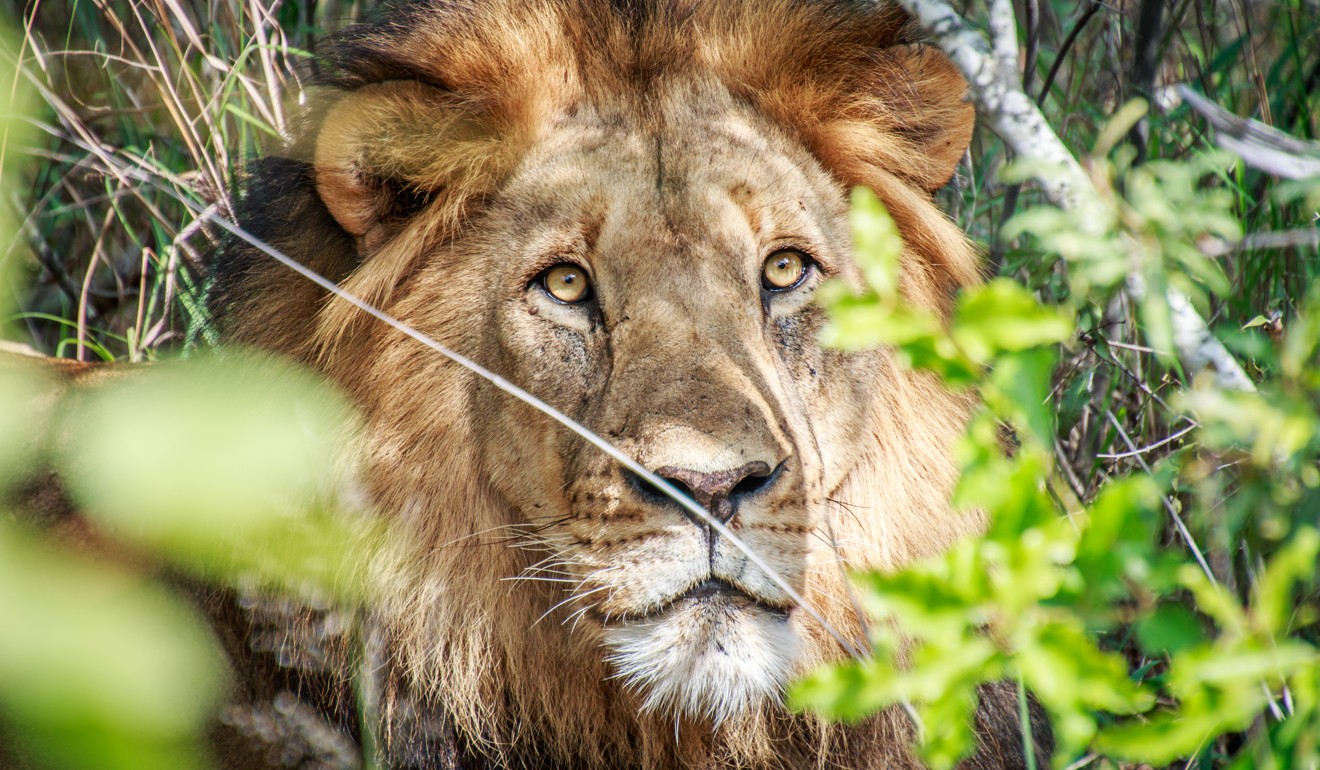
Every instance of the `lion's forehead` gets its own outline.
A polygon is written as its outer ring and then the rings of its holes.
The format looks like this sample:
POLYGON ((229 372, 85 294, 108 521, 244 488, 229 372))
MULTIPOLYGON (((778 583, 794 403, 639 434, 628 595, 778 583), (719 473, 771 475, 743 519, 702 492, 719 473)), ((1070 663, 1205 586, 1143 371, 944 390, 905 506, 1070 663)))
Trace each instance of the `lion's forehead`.
POLYGON ((676 97, 660 101, 662 107, 643 113, 581 105, 546 129, 504 191, 531 248, 541 248, 545 239, 592 249, 616 262, 622 274, 645 281, 672 267, 672 260, 692 257, 691 269, 718 272, 733 267, 740 278, 764 241, 787 237, 808 241, 816 250, 847 251, 846 218, 841 189, 803 147, 765 122, 749 108, 715 89, 674 89, 710 103, 692 103, 676 97))

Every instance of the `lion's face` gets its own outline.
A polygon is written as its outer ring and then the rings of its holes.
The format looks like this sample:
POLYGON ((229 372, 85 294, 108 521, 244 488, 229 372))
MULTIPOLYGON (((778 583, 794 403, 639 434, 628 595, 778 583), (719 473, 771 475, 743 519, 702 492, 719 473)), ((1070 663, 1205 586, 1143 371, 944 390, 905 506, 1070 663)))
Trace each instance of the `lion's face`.
MULTIPOLYGON (((487 236, 511 247, 490 261, 485 323, 494 337, 490 353, 498 369, 695 497, 800 591, 810 568, 825 569, 835 560, 823 522, 824 496, 846 476, 865 409, 857 395, 872 387, 874 371, 822 350, 816 339, 823 313, 810 299, 822 279, 853 274, 842 189, 806 152, 726 95, 682 92, 665 95, 665 118, 651 127, 595 110, 580 110, 535 147, 494 204, 487 236)), ((550 422, 509 407, 502 394, 482 387, 483 411, 492 417, 479 428, 482 457, 494 485, 543 547, 551 576, 568 588, 562 614, 599 629, 619 678, 642 689, 646 705, 723 718, 778 692, 794 668, 800 646, 791 599, 739 549, 593 446, 550 422)))
MULTIPOLYGON (((944 312, 956 287, 976 278, 975 256, 929 197, 950 175, 971 131, 962 82, 942 56, 902 44, 903 15, 820 3, 698 3, 677 11, 583 0, 572 3, 510 3, 414 12, 405 23, 364 28, 332 50, 338 94, 315 113, 308 141, 313 201, 328 229, 277 227, 270 240, 417 329, 533 393, 690 494, 847 637, 860 640, 861 628, 846 586, 845 567, 892 566, 944 548, 980 523, 950 511, 946 501, 955 475, 950 453, 970 404, 926 377, 900 370, 887 350, 842 353, 817 341, 825 316, 811 296, 829 278, 861 286, 847 222, 847 188, 862 183, 879 193, 904 236, 901 288, 910 301, 944 312)), ((368 488, 403 536, 398 560, 382 567, 386 588, 380 614, 407 686, 474 740, 512 746, 527 741, 560 758, 662 757, 679 725, 738 731, 743 759, 775 752, 770 736, 797 730, 776 705, 789 677, 843 651, 745 552, 568 429, 436 353, 294 285, 252 283, 230 314, 237 335, 313 359, 355 394, 372 423, 365 452, 368 488), (297 304, 310 320, 301 328, 280 317, 297 304)))

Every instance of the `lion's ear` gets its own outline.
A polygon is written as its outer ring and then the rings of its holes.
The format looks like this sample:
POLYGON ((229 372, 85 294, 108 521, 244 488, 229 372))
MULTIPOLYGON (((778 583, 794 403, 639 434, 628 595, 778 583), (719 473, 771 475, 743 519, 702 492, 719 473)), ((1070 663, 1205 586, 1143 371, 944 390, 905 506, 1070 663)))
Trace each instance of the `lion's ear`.
POLYGON ((325 207, 344 230, 357 239, 362 257, 377 251, 423 208, 445 205, 450 211, 436 221, 453 221, 467 201, 491 185, 504 161, 489 120, 463 105, 453 94, 413 81, 392 81, 364 86, 341 97, 322 117, 315 144, 314 163, 317 192, 325 207))
POLYGON ((880 51, 885 63, 876 84, 881 92, 879 96, 897 115, 897 131, 911 142, 920 152, 921 160, 914 169, 913 179, 932 192, 947 183, 952 177, 971 140, 976 112, 967 99, 967 84, 952 62, 939 50, 927 45, 894 46, 880 51), (899 77, 889 77, 891 68, 900 69, 899 77))
MULTIPOLYGON (((825 71, 831 78, 786 89, 789 103, 817 104, 813 122, 797 121, 818 155, 846 184, 873 186, 878 170, 895 175, 928 194, 947 183, 969 144, 974 124, 974 109, 966 99, 966 82, 943 53, 926 45, 897 45, 870 49, 825 71)), ((786 108, 779 112, 793 118, 786 108)))

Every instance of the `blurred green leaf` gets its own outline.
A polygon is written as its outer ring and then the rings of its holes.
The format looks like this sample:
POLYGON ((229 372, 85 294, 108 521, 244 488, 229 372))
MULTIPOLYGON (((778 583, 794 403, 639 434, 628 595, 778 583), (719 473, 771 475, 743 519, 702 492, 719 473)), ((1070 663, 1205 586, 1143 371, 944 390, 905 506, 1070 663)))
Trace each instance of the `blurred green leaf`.
POLYGON ((1055 412, 1051 397, 1051 376, 1058 358, 1050 348, 1036 348, 1003 353, 998 357, 988 383, 993 386, 993 393, 984 390, 985 399, 992 400, 1002 396, 1004 403, 996 405, 1004 416, 1010 418, 1019 429, 1019 438, 1030 437, 1046 448, 1052 444, 1055 433, 1055 412))
POLYGON ((1255 619, 1264 633, 1272 635, 1287 634, 1290 630, 1290 617, 1293 607, 1293 587, 1299 582, 1309 590, 1317 580, 1317 558, 1320 554, 1320 534, 1313 527, 1300 527, 1293 537, 1276 552, 1256 584, 1254 608, 1255 619))
POLYGON ((1012 352, 1063 341, 1072 335, 1073 323, 1061 309, 1044 307, 1023 287, 1007 279, 1000 278, 966 291, 957 303, 950 335, 964 353, 974 362, 987 363, 1001 352, 1012 352))
POLYGON ((359 598, 365 589, 365 568, 380 545, 380 525, 370 517, 342 511, 347 456, 341 453, 354 439, 352 412, 341 396, 308 372, 266 357, 230 352, 220 356, 141 369, 80 396, 63 414, 65 429, 57 453, 62 474, 81 508, 113 535, 150 545, 185 569, 221 578, 250 572, 287 589, 319 589, 359 598))
POLYGON ((190 610, 166 592, 105 564, 95 564, 39 545, 0 521, 0 714, 28 750, 59 767, 93 770, 180 770, 208 767, 201 741, 204 724, 217 706, 224 680, 221 651, 190 610))
POLYGON ((1253 460, 1259 466, 1267 468, 1307 447, 1315 438, 1320 427, 1320 418, 1310 406, 1287 397, 1273 394, 1230 392, 1202 386, 1180 394, 1174 402, 1177 406, 1195 415, 1201 426, 1199 437, 1207 446, 1220 449, 1243 448, 1250 452, 1253 460))
POLYGON ((1174 654, 1201 643, 1204 637, 1201 625, 1194 613, 1182 605, 1174 603, 1164 603, 1155 612, 1141 621, 1137 626, 1137 633, 1143 648, 1150 654, 1162 652, 1174 654))
POLYGON ((867 187, 855 186, 851 194, 850 221, 853 237, 855 259, 862 272, 865 283, 874 294, 881 297, 897 295, 900 259, 903 249, 903 242, 896 225, 875 193, 867 187))

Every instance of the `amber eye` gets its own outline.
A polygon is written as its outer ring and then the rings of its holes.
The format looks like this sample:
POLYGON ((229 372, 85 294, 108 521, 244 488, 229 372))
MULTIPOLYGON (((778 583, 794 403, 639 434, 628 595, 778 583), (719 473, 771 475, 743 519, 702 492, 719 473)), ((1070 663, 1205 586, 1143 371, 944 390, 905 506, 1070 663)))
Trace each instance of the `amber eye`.
POLYGON ((789 249, 776 252, 766 259, 763 265, 762 282, 764 288, 769 291, 782 291, 793 288, 801 283, 808 273, 810 262, 808 257, 801 252, 789 249))
POLYGON ((585 270, 581 266, 570 263, 564 263, 551 267, 542 273, 539 281, 544 291, 552 298, 561 303, 573 304, 582 302, 590 298, 590 281, 585 270))

